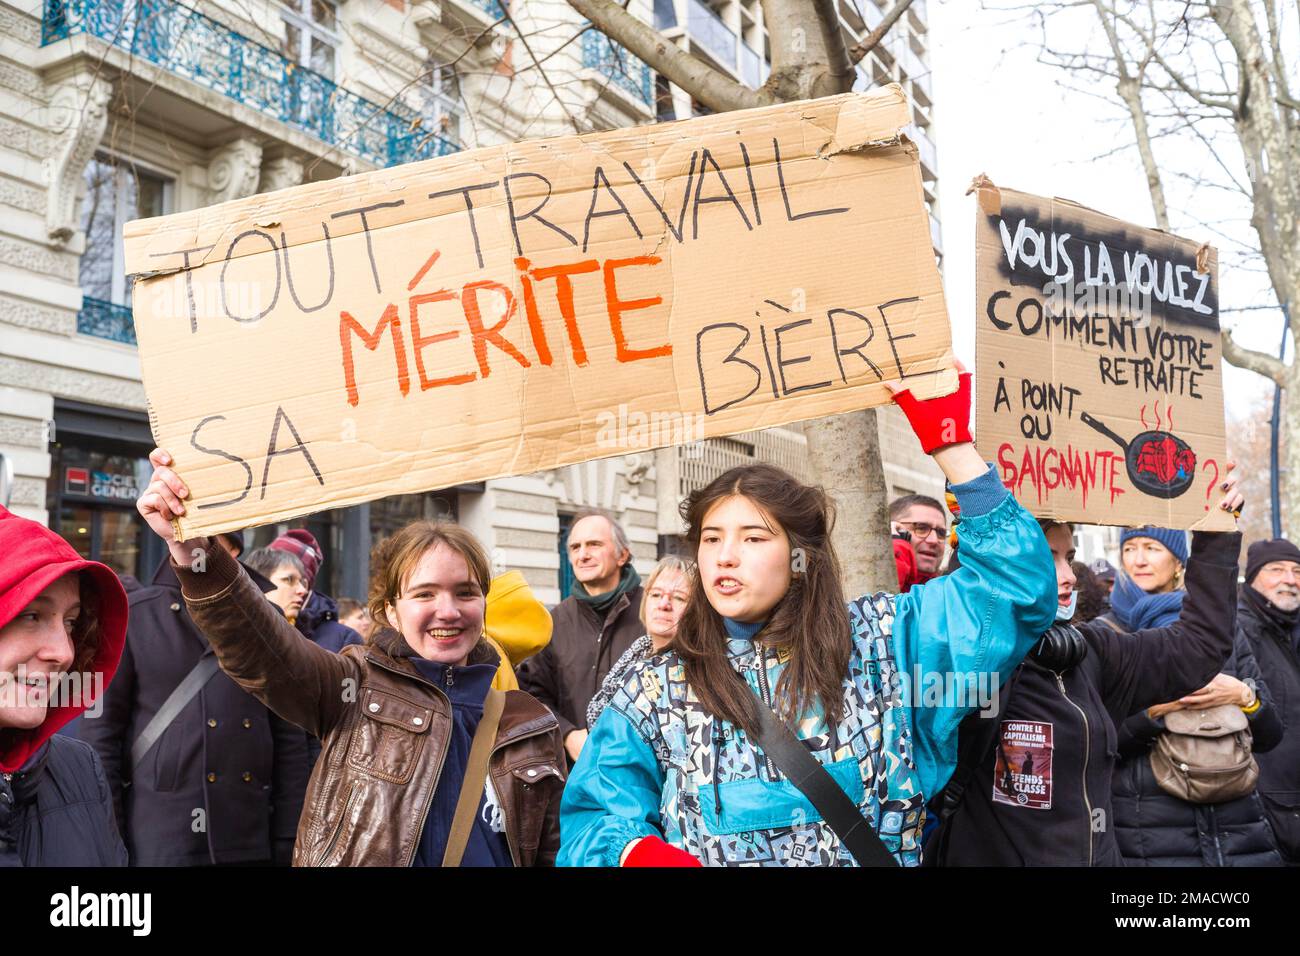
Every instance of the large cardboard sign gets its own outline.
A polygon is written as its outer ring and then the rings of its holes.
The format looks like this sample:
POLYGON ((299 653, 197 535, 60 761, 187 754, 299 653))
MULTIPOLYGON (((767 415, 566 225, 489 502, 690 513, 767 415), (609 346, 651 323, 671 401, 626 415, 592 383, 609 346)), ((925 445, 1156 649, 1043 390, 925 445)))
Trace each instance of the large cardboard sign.
POLYGON ((126 225, 125 244, 144 379, 156 441, 170 450, 195 496, 180 535, 211 533, 396 494, 521 473, 852 410, 890 401, 882 380, 901 379, 921 397, 954 390, 947 314, 932 248, 915 147, 899 134, 910 118, 903 93, 894 88, 642 128, 492 147, 126 225))
POLYGON ((1217 508, 1226 453, 1220 355, 1217 260, 1214 248, 1118 220, 1062 199, 1046 199, 985 183, 977 191, 977 444, 1019 500, 1039 517, 1099 524, 1230 530, 1233 518, 1217 508))

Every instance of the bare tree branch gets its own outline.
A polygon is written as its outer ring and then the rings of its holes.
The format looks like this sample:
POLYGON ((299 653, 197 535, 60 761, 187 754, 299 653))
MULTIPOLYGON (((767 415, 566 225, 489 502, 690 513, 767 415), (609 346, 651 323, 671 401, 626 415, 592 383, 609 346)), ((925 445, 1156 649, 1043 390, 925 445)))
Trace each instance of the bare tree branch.
POLYGON ((1223 329, 1221 335, 1221 341, 1224 358, 1233 365, 1256 373, 1279 385, 1285 385, 1288 367, 1280 360, 1269 354, 1245 348, 1237 344, 1229 330, 1223 329))
MULTIPOLYGON (((1109 12, 1100 0, 1094 0, 1094 5, 1112 50, 1119 75, 1117 91, 1130 112, 1135 130, 1138 150, 1143 164, 1156 222, 1159 228, 1168 231, 1170 227, 1167 202, 1158 164, 1156 163, 1146 116, 1141 102, 1141 75, 1133 76, 1130 72, 1114 24, 1108 17, 1109 12)), ((1148 51, 1153 46, 1148 42, 1148 51)))
POLYGON ((890 11, 885 15, 880 24, 858 43, 848 51, 848 57, 851 65, 856 65, 870 52, 881 43, 892 27, 911 5, 914 0, 898 0, 890 11))

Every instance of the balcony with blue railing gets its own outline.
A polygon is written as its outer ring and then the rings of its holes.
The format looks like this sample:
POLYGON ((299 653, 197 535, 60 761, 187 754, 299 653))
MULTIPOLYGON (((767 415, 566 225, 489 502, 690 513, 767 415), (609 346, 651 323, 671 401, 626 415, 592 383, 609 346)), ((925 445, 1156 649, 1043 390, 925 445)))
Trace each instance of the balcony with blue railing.
MULTIPOLYGON (((460 146, 424 126, 422 115, 398 102, 380 106, 175 0, 45 0, 41 44, 48 45, 84 33, 246 106, 335 147, 351 152, 380 167, 432 158, 457 151, 460 146)), ((496 0, 475 0, 477 5, 499 8, 496 0)))
POLYGON ((77 317, 77 332, 103 339, 133 346, 137 344, 131 307, 89 297, 83 297, 82 308, 77 317))
POLYGON ((582 65, 603 74, 616 86, 649 107, 653 102, 651 72, 649 66, 594 27, 589 27, 582 35, 582 65))

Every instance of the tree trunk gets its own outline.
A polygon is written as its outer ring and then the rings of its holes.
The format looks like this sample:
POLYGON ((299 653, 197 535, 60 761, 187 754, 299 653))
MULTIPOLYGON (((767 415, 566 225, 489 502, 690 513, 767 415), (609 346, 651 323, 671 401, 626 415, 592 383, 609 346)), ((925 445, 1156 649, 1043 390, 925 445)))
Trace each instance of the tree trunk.
MULTIPOLYGON (((1300 329, 1300 212, 1300 187, 1296 153, 1300 147, 1300 136, 1284 102, 1289 96, 1284 65, 1274 59, 1281 55, 1280 41, 1273 34, 1267 51, 1249 0, 1230 0, 1213 4, 1210 13, 1235 51, 1240 73, 1240 94, 1233 121, 1248 169, 1252 172, 1252 222, 1276 297, 1288 315, 1293 344, 1300 329)), ((1288 435, 1280 462, 1280 523, 1285 534, 1292 515, 1300 514, 1300 446, 1293 435, 1300 424, 1291 412, 1300 402, 1300 369, 1294 357, 1290 366, 1256 352, 1235 348, 1225 350, 1225 356, 1233 363, 1263 374, 1281 387, 1280 433, 1288 435)), ((1269 19, 1270 30, 1277 25, 1269 19)))
POLYGON ((883 474, 877 420, 874 408, 810 421, 805 425, 810 459, 820 482, 836 503, 837 513, 832 539, 842 564, 842 578, 846 599, 881 591, 897 591, 898 580, 888 528, 888 493, 883 474))

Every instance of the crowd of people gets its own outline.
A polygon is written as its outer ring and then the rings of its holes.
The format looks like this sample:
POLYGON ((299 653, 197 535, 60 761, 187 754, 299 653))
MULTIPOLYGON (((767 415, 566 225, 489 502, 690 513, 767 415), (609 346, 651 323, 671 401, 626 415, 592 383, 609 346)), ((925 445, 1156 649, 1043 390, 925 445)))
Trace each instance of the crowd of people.
MULTIPOLYGON (((137 509, 169 553, 148 585, 122 581, 39 524, 0 512, 0 865, 623 866, 1295 865, 1300 859, 1300 734, 1300 643, 1300 549, 1285 539, 1251 543, 1239 581, 1240 534, 1137 527, 1123 532, 1118 567, 1076 561, 1071 525, 1033 518, 1009 493, 970 441, 970 374, 954 395, 922 401, 901 390, 894 397, 948 481, 948 501, 910 494, 889 506, 898 593, 844 595, 829 495, 768 464, 733 468, 681 502, 688 555, 663 557, 642 581, 618 521, 595 510, 575 515, 566 540, 574 593, 547 610, 517 570, 494 576, 481 542, 455 523, 415 521, 375 546, 369 595, 335 600, 316 586, 324 554, 312 534, 296 529, 253 551, 240 533, 177 541, 172 519, 186 512, 189 490, 162 448, 137 509)), ((1216 506, 1238 514, 1244 502, 1229 468, 1216 506)))

